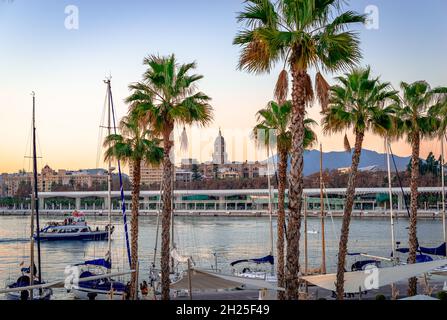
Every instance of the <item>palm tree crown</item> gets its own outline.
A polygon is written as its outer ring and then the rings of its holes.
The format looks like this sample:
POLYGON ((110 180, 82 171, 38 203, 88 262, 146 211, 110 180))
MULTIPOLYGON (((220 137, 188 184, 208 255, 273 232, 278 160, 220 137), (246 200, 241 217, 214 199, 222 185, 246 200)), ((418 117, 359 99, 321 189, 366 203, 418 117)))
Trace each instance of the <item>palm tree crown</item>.
MULTIPOLYGON (((238 21, 245 24, 246 28, 238 33, 234 40, 234 44, 242 46, 242 50, 239 63, 239 68, 256 73, 271 71, 275 64, 282 61, 296 71, 306 71, 312 67, 317 70, 334 72, 342 69, 346 69, 357 62, 361 56, 357 32, 345 30, 351 24, 364 23, 365 15, 360 15, 352 11, 340 12, 342 0, 305 0, 301 1, 281 0, 274 2, 270 0, 247 0, 245 10, 238 15, 238 21)), ((287 73, 283 72, 278 83, 276 93, 278 101, 282 102, 286 99, 288 86, 287 73)), ((328 85, 319 72, 316 81, 318 96, 324 105, 328 104, 326 96, 328 85)), ((308 78, 307 98, 309 102, 314 97, 310 78, 308 78)))
POLYGON ((417 133, 419 138, 432 137, 440 127, 445 129, 447 125, 445 117, 436 117, 445 110, 447 88, 439 87, 432 89, 430 85, 425 81, 418 81, 411 84, 402 82, 401 87, 403 94, 401 105, 398 115, 398 134, 401 135, 405 134, 410 144, 417 133))
MULTIPOLYGON (((289 153, 292 142, 292 136, 290 129, 292 105, 292 101, 287 101, 283 104, 279 104, 275 101, 271 101, 266 108, 259 110, 257 116, 257 124, 253 131, 253 135, 258 142, 264 146, 269 144, 271 148, 277 145, 278 149, 284 150, 289 153)), ((309 148, 313 146, 317 140, 317 134, 312 130, 312 126, 317 124, 313 119, 307 118, 305 121, 305 129, 304 148, 309 148)))
POLYGON ((120 121, 120 128, 121 134, 113 134, 105 138, 104 146, 107 148, 105 152, 105 160, 112 159, 118 160, 126 164, 130 164, 137 161, 142 161, 148 164, 152 164, 159 165, 163 157, 163 148, 159 147, 161 141, 154 137, 154 133, 141 125, 140 121, 136 116, 131 114, 120 121))
POLYGON ((354 69, 352 72, 341 77, 336 78, 339 83, 330 89, 330 107, 323 114, 323 131, 328 132, 338 133, 349 129, 353 129, 355 133, 365 133, 367 130, 380 135, 387 135, 393 129, 394 115, 398 101, 398 92, 391 89, 391 83, 381 83, 379 78, 372 78, 370 67, 354 69), (391 103, 385 106, 386 102, 391 103))
POLYGON ((150 56, 144 59, 144 64, 149 67, 143 76, 143 81, 129 85, 129 89, 134 92, 125 100, 132 105, 135 112, 148 123, 158 132, 162 132, 176 123, 188 124, 197 123, 203 125, 209 124, 212 120, 212 109, 209 103, 211 98, 201 92, 196 92, 196 82, 204 77, 200 75, 188 74, 197 67, 195 63, 178 65, 175 56, 172 55, 168 57, 150 56))

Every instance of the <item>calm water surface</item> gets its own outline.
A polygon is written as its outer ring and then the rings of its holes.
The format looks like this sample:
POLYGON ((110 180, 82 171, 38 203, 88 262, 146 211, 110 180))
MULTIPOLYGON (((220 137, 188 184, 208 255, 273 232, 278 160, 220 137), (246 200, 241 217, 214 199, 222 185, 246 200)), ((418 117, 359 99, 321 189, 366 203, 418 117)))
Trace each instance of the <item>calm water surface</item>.
MULTIPOLYGON (((230 262, 242 258, 255 258, 267 255, 269 251, 269 218, 175 217, 175 242, 181 254, 193 256, 197 266, 210 269, 215 263, 214 252, 217 256, 218 267, 225 272, 231 272, 230 262)), ((28 217, 0 217, 0 286, 11 280, 16 280, 20 269, 19 264, 22 262, 29 263, 29 235, 30 223, 28 217)), ((67 265, 83 262, 87 259, 102 258, 107 249, 107 242, 43 242, 41 246, 42 250, 42 267, 45 282, 64 279, 64 270, 67 265)), ((352 220, 349 247, 351 252, 366 252, 374 255, 389 256, 391 244, 389 219, 363 218, 352 220)), ((149 264, 153 261, 156 232, 156 218, 148 217, 140 217, 140 231, 139 248, 141 277, 147 279, 149 264)), ((442 221, 420 220, 418 224, 418 234, 421 245, 428 246, 438 246, 442 241, 442 221)), ((335 272, 338 242, 336 238, 341 229, 341 219, 335 219, 333 224, 329 217, 326 222, 327 256, 328 272, 335 272)), ((113 254, 114 268, 122 270, 127 268, 123 227, 120 219, 115 217, 114 222, 116 226, 113 238, 113 254)), ((318 234, 308 234, 310 267, 318 267, 320 263, 321 249, 320 219, 310 218, 308 222, 308 229, 318 231, 318 234)), ((408 235, 408 220, 400 219, 396 224, 396 239, 406 246, 408 235)), ((89 219, 89 225, 105 226, 107 218, 103 217, 89 219)), ((56 289, 54 298, 63 299, 70 298, 63 289, 56 289)), ((44 217, 41 224, 60 219, 56 217, 50 218, 44 217)), ((302 251, 304 241, 300 244, 302 251)), ((160 261, 157 255, 157 266, 160 261)), ((276 233, 276 223, 274 227, 276 233)))

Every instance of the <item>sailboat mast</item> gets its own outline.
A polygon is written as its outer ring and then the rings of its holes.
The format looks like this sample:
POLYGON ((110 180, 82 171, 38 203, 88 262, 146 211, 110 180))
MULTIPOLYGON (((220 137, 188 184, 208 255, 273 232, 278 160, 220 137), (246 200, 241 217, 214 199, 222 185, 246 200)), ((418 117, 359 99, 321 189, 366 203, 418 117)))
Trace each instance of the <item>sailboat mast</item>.
POLYGON ((441 165, 442 185, 442 211, 443 227, 443 231, 444 243, 447 243, 447 237, 446 220, 446 216, 445 197, 445 191, 446 193, 445 186, 445 171, 444 167, 445 163, 444 154, 444 141, 445 137, 443 133, 441 140, 441 165))
POLYGON ((268 160, 267 165, 267 169, 268 189, 268 205, 269 209, 270 229, 270 255, 274 256, 273 255, 274 250, 273 229, 273 219, 272 214, 273 216, 272 196, 272 192, 270 174, 270 147, 269 142, 267 146, 267 156, 268 160))
MULTIPOLYGON (((35 207, 34 200, 34 195, 32 192, 31 199, 31 216, 30 235, 31 235, 30 242, 30 286, 34 286, 34 275, 35 271, 34 266, 35 265, 34 260, 34 209, 35 211, 34 205, 35 207)), ((33 291, 31 288, 30 293, 30 297, 33 297, 33 291)))
POLYGON ((32 92, 33 102, 33 113, 32 117, 33 127, 33 173, 34 184, 33 182, 34 190, 34 205, 36 216, 36 229, 37 249, 38 267, 37 265, 38 271, 38 279, 40 284, 42 282, 41 261, 41 257, 40 234, 39 211, 38 185, 37 164, 37 156, 36 137, 35 114, 35 94, 36 93, 32 92))
MULTIPOLYGON (((174 160, 171 166, 171 182, 172 186, 171 203, 171 250, 175 249, 176 247, 174 240, 175 242, 175 233, 174 235, 175 227, 175 211, 174 213, 175 207, 175 184, 176 178, 175 180, 176 175, 175 170, 175 164, 174 160)), ((171 257, 171 269, 174 274, 175 271, 175 261, 173 257, 171 257)))
POLYGON ((323 170, 323 151, 322 144, 320 144, 320 208, 321 212, 320 213, 322 238, 321 236, 322 244, 322 259, 321 272, 322 274, 326 274, 326 253, 325 232, 325 215, 324 208, 325 210, 324 201, 324 191, 323 170))
POLYGON ((304 209, 304 261, 305 259, 304 266, 305 264, 304 270, 304 274, 307 275, 308 273, 308 230, 307 211, 307 198, 304 194, 304 199, 303 203, 304 209))
MULTIPOLYGON (((111 209, 112 211, 111 204, 111 199, 112 177, 112 168, 111 159, 108 159, 108 194, 107 198, 108 218, 108 248, 107 257, 112 261, 111 252, 111 234, 112 230, 111 209)), ((108 136, 112 135, 111 134, 111 111, 112 113, 111 106, 111 79, 106 80, 107 85, 108 107, 108 126, 107 124, 108 136)), ((108 268, 107 271, 109 273, 112 271, 108 268)))
POLYGON ((391 176, 390 152, 390 146, 388 136, 385 141, 386 146, 387 160, 388 181, 389 197, 390 212, 391 232, 392 250, 393 260, 396 256, 396 250, 395 246, 396 240, 395 242, 394 222, 393 201, 392 187, 391 176))

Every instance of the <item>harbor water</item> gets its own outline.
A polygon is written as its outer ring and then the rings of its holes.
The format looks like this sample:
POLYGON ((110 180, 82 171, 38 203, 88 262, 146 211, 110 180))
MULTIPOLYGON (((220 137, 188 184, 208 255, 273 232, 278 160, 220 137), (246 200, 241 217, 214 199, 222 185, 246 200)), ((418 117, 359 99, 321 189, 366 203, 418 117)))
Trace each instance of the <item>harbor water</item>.
MULTIPOLYGON (((230 262, 240 259, 251 258, 259 258, 269 254, 270 250, 269 218, 253 217, 242 218, 228 217, 176 217, 175 222, 174 242, 181 255, 192 256, 196 266, 208 269, 215 268, 217 261, 217 268, 226 273, 232 273, 230 262)), ((20 274, 21 263, 27 267, 29 263, 29 244, 30 222, 27 216, 1 216, 0 221, 0 282, 2 286, 10 281, 16 280, 20 274)), ((102 242, 41 242, 43 280, 48 281, 64 280, 65 267, 95 258, 103 258, 107 248, 107 241, 102 242)), ((391 240, 390 223, 388 219, 370 218, 354 218, 351 224, 349 246, 350 252, 360 252, 380 256, 389 257, 391 252, 391 240)), ((147 280, 150 266, 153 261, 157 224, 157 217, 140 217, 139 236, 140 280, 147 280)), ((342 219, 327 217, 326 222, 326 251, 328 272, 335 272, 338 247, 338 240, 342 219)), ((116 216, 113 222, 115 226, 112 244, 114 271, 128 270, 128 265, 122 220, 116 216)), ((308 218, 308 259, 310 268, 318 268, 321 262, 321 235, 320 220, 316 218, 308 218)), ((442 244, 442 220, 418 220, 418 236, 420 244, 427 247, 434 247, 442 244)), ((400 241, 402 247, 407 246, 408 232, 408 219, 400 219, 395 222, 396 241, 400 241)), ((93 217, 88 220, 89 226, 106 226, 107 217, 93 217)), ((54 299, 73 299, 64 289, 54 289, 54 299)), ((42 226, 48 222, 62 219, 58 217, 44 217, 41 221, 42 226)), ((301 241, 301 260, 304 264, 304 241, 301 241)), ((155 261, 159 266, 159 248, 155 261)), ((274 228, 274 240, 276 237, 276 222, 274 228)), ((303 232, 300 239, 304 239, 303 232)))

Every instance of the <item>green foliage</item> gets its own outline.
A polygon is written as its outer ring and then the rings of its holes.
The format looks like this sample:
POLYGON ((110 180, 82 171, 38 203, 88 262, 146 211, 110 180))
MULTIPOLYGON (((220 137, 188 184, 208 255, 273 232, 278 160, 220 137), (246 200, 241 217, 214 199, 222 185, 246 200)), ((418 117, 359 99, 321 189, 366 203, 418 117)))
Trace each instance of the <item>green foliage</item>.
POLYGON ((386 298, 384 295, 380 294, 378 294, 377 296, 376 294, 375 300, 379 301, 383 301, 387 299, 386 298))
MULTIPOLYGON (((430 152, 425 161, 419 161, 419 174, 422 176, 429 174, 431 174, 435 177, 441 177, 441 159, 436 159, 436 158, 432 152, 430 152)), ((411 172, 412 167, 412 163, 411 158, 407 166, 407 172, 411 172)))
POLYGON ((447 299, 447 292, 445 291, 441 291, 437 293, 437 298, 440 300, 446 301, 447 299))
MULTIPOLYGON (((292 141, 292 135, 290 131, 292 105, 292 101, 287 101, 283 104, 279 104, 274 101, 270 101, 266 108, 259 110, 257 114, 257 124, 253 130, 253 136, 261 146, 269 146, 271 148, 277 145, 279 149, 285 150, 287 153, 290 150, 292 141)), ((305 120, 305 129, 304 148, 308 148, 313 146, 317 140, 316 134, 311 127, 317 123, 313 120, 309 118, 305 120)))
POLYGON ((157 134, 166 133, 171 133, 173 129, 174 123, 206 125, 212 121, 212 109, 209 103, 211 98, 203 93, 196 90, 197 81, 203 78, 203 76, 189 73, 197 67, 195 63, 179 65, 176 60, 175 55, 166 57, 154 56, 150 56, 144 59, 144 65, 148 67, 141 82, 130 84, 129 89, 133 92, 125 101, 131 105, 130 113, 132 113, 147 126, 151 127, 157 134))
POLYGON ((135 114, 131 114, 121 120, 120 127, 121 134, 113 134, 105 138, 104 146, 106 147, 105 155, 105 159, 115 159, 125 163, 144 162, 148 164, 159 165, 163 157, 163 149, 159 147, 160 141, 159 139, 155 138, 153 132, 145 128, 135 114))
POLYGON ((400 137, 406 135, 408 141, 411 143, 414 137, 425 138, 430 138, 442 131, 445 120, 445 115, 444 111, 447 97, 447 88, 439 87, 434 89, 425 81, 419 81, 409 84, 405 82, 401 82, 401 88, 403 92, 403 99, 398 109, 397 116, 397 130, 396 135, 400 137))
POLYGON ((280 0, 275 2, 268 0, 248 0, 243 11, 238 14, 238 21, 246 26, 238 33, 233 42, 236 45, 241 46, 239 68, 256 73, 271 71, 276 63, 283 61, 300 70, 306 70, 311 67, 323 70, 335 71, 345 69, 359 60, 361 56, 357 32, 345 31, 350 25, 365 22, 365 16, 351 11, 340 12, 340 1, 320 1, 308 0, 298 1, 280 0))
POLYGON ((354 133, 363 133, 370 131, 384 136, 388 134, 393 130, 394 116, 398 100, 397 91, 391 90, 391 83, 381 83, 378 78, 372 78, 370 67, 355 69, 343 76, 337 78, 338 84, 330 88, 330 104, 328 109, 323 112, 323 130, 327 133, 334 133, 343 132, 349 129, 353 129, 354 133))
POLYGON ((192 180, 195 181, 200 181, 202 180, 202 176, 199 171, 199 166, 197 164, 193 164, 192 167, 192 180))

